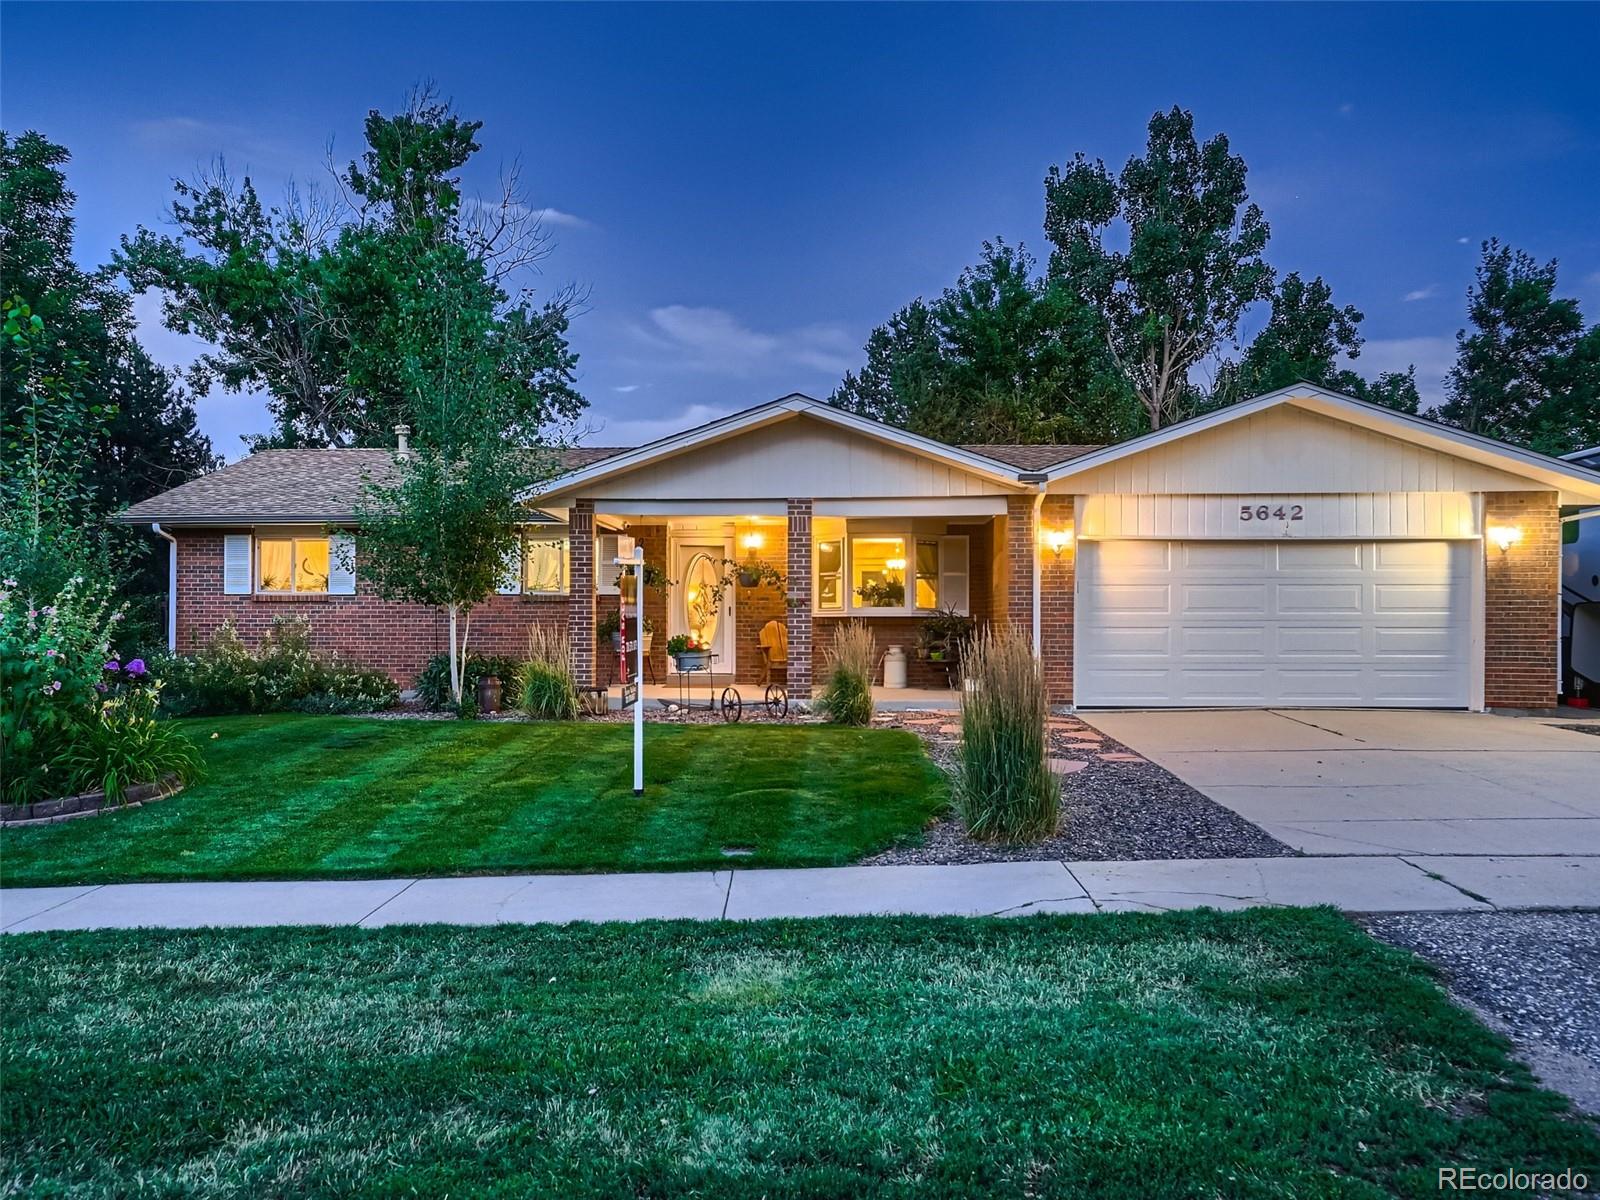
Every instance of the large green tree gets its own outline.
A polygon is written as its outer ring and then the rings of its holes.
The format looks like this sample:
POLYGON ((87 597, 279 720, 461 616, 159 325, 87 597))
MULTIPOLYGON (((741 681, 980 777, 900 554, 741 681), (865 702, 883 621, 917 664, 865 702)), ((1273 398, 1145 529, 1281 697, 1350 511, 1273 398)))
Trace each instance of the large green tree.
POLYGON ((1577 300, 1557 296, 1557 262, 1540 263, 1527 254, 1492 239, 1484 243, 1476 279, 1468 294, 1468 313, 1472 328, 1457 333, 1457 361, 1446 381, 1447 400, 1438 411, 1440 419, 1465 429, 1559 454, 1600 441, 1600 326, 1586 331, 1577 300))
POLYGON ((1111 441, 1127 435, 1136 425, 1136 406, 1099 336, 1097 315, 1069 291, 1039 276, 1025 248, 985 242, 980 263, 968 269, 931 304, 916 299, 869 335, 864 369, 846 375, 830 402, 949 443, 1111 441))
POLYGON ((1347 364, 1359 357, 1363 339, 1358 329, 1365 316, 1352 305, 1339 306, 1333 301, 1331 287, 1319 276, 1307 282, 1296 272, 1283 276, 1272 296, 1268 322, 1252 340, 1237 363, 1227 360, 1219 370, 1211 399, 1213 406, 1235 402, 1305 381, 1414 414, 1420 405, 1413 372, 1385 372, 1371 383, 1347 364))
MULTIPOLYGON (((130 296, 118 287, 111 270, 84 271, 73 257, 75 198, 66 181, 67 149, 34 131, 12 138, 0 131, 0 294, 20 296, 46 332, 28 348, 34 376, 71 377, 70 395, 105 428, 82 453, 77 464, 90 504, 82 516, 87 521, 181 483, 215 465, 210 441, 198 432, 193 400, 170 372, 154 363, 136 340, 130 296)), ((14 392, 0 400, 0 420, 9 428, 18 418, 21 394, 14 392)), ((0 345, 0 356, 17 353, 15 344, 0 345)))
POLYGON ((517 273, 547 252, 547 236, 517 195, 514 177, 495 203, 471 202, 462 192, 459 172, 477 151, 480 122, 466 121, 426 90, 418 90, 399 114, 368 113, 363 154, 336 175, 332 194, 291 191, 280 206, 264 206, 249 178, 237 182, 221 167, 195 183, 177 183, 172 215, 180 232, 170 237, 143 228, 124 241, 120 262, 136 289, 159 288, 169 328, 198 335, 217 347, 193 368, 195 384, 264 388, 276 425, 270 445, 387 446, 395 423, 418 423, 409 372, 419 368, 437 377, 444 371, 443 346, 416 342, 412 328, 438 319, 446 296, 462 341, 475 344, 503 401, 495 406, 506 439, 528 441, 549 425, 573 419, 585 405, 573 386, 576 358, 566 340, 572 295, 565 293, 538 304, 526 290, 512 290, 517 273))
POLYGON ((1079 155, 1066 168, 1052 167, 1046 180, 1045 234, 1053 246, 1049 274, 1098 313, 1106 344, 1139 399, 1151 430, 1168 423, 1191 392, 1189 372, 1233 338, 1246 308, 1272 295, 1273 273, 1263 256, 1270 232, 1259 208, 1248 200, 1244 159, 1230 152, 1227 136, 1219 134, 1201 145, 1195 140, 1193 114, 1175 107, 1150 119, 1145 154, 1130 158, 1116 177, 1102 163, 1079 155), (1116 229, 1126 229, 1127 249, 1113 245, 1116 229))

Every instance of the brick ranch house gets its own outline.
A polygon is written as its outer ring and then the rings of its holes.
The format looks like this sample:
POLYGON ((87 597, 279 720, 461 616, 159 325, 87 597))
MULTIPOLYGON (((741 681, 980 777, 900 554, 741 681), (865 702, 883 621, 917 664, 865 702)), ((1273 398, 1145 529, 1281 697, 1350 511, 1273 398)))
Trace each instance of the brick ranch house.
MULTIPOLYGON (((1600 472, 1299 384, 1114 446, 950 446, 793 395, 640 447, 569 450, 565 473, 528 498, 521 562, 511 564, 501 591, 472 614, 472 645, 480 652, 518 653, 535 624, 566 631, 580 685, 608 683, 612 656, 595 627, 619 602, 613 561, 617 534, 633 536, 673 583, 645 593, 655 677, 669 679, 665 637, 695 628, 714 644, 719 671, 752 681, 760 669, 758 634, 774 618, 788 630, 790 693, 808 695, 835 627, 864 619, 885 647, 907 647, 936 606, 1019 628, 1038 648, 1054 702, 1084 706, 1548 707, 1556 702, 1562 505, 1600 505, 1600 472), (721 613, 707 613, 701 592, 722 559, 768 563, 784 582, 728 588, 721 613)), ((252 643, 283 613, 307 617, 317 646, 386 671, 404 686, 445 643, 441 612, 376 598, 340 550, 364 473, 390 465, 386 450, 267 450, 127 509, 117 520, 148 525, 171 542, 170 642, 187 650, 229 620, 252 643)), ((947 686, 942 666, 910 659, 911 686, 947 686)))

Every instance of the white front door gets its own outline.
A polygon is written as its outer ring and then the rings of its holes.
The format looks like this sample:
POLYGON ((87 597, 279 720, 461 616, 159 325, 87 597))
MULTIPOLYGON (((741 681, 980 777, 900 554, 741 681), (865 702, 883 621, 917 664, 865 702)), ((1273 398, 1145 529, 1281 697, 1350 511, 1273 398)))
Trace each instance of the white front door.
POLYGON ((729 569, 728 562, 732 557, 731 543, 719 538, 686 538, 673 542, 671 578, 674 582, 669 590, 669 635, 686 634, 709 646, 715 656, 711 666, 716 673, 732 673, 735 667, 735 582, 730 579, 718 602, 715 594, 718 583, 729 569))
POLYGON ((1076 704, 1110 706, 1466 707, 1470 689, 1470 565, 1476 542, 1326 541, 1087 541, 1080 543, 1076 636, 1076 704))

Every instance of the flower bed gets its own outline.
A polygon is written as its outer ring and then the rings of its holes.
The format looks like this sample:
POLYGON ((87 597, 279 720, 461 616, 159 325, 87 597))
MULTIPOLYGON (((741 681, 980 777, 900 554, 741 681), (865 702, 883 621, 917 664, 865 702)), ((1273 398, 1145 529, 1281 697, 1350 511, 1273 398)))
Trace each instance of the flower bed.
POLYGON ((0 826, 45 824, 96 815, 109 808, 136 807, 150 801, 166 798, 183 790, 184 784, 176 774, 170 774, 157 781, 133 785, 124 790, 119 800, 108 804, 103 789, 60 798, 46 799, 24 804, 0 804, 0 826))

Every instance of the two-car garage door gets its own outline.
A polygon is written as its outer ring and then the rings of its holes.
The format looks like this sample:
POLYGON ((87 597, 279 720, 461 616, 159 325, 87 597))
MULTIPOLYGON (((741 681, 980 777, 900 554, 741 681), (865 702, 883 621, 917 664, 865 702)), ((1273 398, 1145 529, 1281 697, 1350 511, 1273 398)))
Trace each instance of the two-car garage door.
POLYGON ((1079 706, 1320 706, 1465 707, 1468 703, 1470 562, 1475 543, 1442 541, 1082 541, 1079 550, 1074 692, 1079 706))

